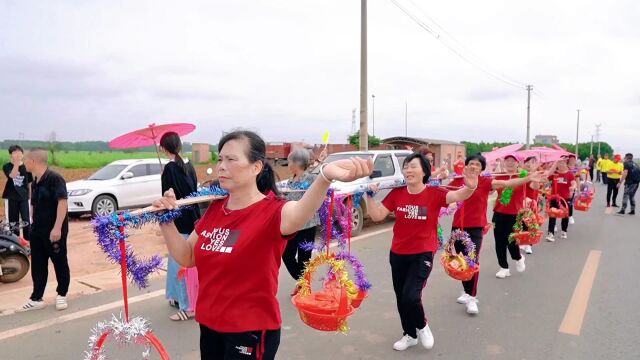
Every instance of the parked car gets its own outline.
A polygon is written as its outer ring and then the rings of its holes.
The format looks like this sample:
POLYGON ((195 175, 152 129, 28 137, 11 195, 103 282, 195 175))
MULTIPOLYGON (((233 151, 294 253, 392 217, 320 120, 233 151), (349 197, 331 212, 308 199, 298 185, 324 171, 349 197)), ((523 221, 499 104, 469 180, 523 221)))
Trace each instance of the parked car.
MULTIPOLYGON (((356 151, 335 153, 331 154, 326 158, 325 163, 329 163, 337 160, 348 159, 352 157, 372 158, 374 163, 374 169, 371 176, 347 183, 341 182, 335 182, 330 186, 339 193, 352 193, 367 190, 370 183, 377 183, 382 187, 395 185, 403 182, 402 165, 405 158, 412 153, 406 150, 374 150, 365 152, 356 151)), ((354 206, 353 211, 352 236, 358 235, 362 230, 365 218, 368 217, 366 202, 363 196, 359 207, 354 206)), ((385 198, 391 190, 382 190, 376 195, 375 199, 379 201, 385 198)), ((319 174, 319 168, 315 168, 312 173, 319 174)), ((279 184, 286 187, 286 180, 279 184)))
MULTIPOLYGON (((67 184, 68 196, 68 210, 70 216, 77 217, 89 213, 94 216, 109 215, 121 209, 136 208, 150 205, 154 200, 161 196, 161 179, 162 167, 157 159, 143 159, 121 160, 115 161, 100 169, 85 180, 74 181, 67 184)), ((161 163, 166 164, 169 160, 163 159, 161 163)))

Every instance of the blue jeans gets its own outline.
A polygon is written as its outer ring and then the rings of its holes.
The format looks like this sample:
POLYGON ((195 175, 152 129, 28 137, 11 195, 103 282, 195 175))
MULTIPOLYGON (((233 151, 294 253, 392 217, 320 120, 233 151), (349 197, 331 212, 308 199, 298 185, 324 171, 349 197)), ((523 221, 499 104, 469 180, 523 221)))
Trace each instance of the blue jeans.
POLYGON ((625 185, 623 198, 621 210, 624 211, 626 210, 628 200, 630 203, 630 209, 631 211, 635 211, 635 196, 636 192, 638 189, 639 185, 638 183, 632 184, 626 183, 625 185))

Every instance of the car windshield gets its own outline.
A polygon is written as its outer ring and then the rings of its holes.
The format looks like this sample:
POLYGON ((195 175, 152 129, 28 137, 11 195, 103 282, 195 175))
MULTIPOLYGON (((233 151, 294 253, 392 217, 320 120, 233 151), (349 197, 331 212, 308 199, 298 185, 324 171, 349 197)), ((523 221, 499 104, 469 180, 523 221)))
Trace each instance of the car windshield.
POLYGON ((93 174, 87 179, 91 180, 107 180, 115 178, 127 165, 107 165, 99 170, 93 174))
MULTIPOLYGON (((351 153, 343 153, 341 154, 332 154, 327 157, 324 162, 325 163, 329 163, 340 160, 349 159, 355 156, 355 157, 359 157, 365 159, 373 158, 373 154, 351 153)), ((317 174, 319 173, 319 167, 312 171, 312 173, 317 174)))

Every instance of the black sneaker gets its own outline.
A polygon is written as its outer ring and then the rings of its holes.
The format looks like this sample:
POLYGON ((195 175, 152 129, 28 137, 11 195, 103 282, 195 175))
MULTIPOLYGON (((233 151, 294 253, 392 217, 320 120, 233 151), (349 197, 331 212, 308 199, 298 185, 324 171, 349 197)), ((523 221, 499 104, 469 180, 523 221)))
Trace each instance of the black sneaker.
POLYGON ((620 207, 618 205, 614 203, 612 206, 612 207, 616 208, 620 207))
POLYGON ((621 210, 618 212, 616 213, 619 214, 624 215, 625 214, 625 210, 621 210))
POLYGON ((635 215, 635 210, 631 210, 628 214, 631 215, 635 215))

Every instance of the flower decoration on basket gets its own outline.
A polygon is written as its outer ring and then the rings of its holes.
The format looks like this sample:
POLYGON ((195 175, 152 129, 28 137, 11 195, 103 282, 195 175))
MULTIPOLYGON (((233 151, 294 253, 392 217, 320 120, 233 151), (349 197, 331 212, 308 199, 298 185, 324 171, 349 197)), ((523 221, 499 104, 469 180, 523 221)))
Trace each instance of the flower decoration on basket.
POLYGON ((455 229, 451 234, 449 239, 444 247, 444 251, 441 256, 441 262, 447 274, 453 278, 458 280, 465 281, 472 279, 475 274, 479 271, 479 265, 477 262, 476 248, 468 233, 460 229, 455 229), (460 243, 464 248, 464 252, 458 253, 455 248, 455 243, 460 243))
POLYGON ((537 209, 525 208, 519 212, 512 232, 509 237, 510 242, 516 241, 518 245, 534 245, 540 242, 543 233, 540 229, 539 219, 537 213, 537 209))

